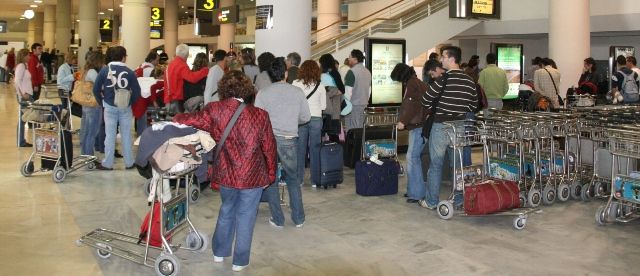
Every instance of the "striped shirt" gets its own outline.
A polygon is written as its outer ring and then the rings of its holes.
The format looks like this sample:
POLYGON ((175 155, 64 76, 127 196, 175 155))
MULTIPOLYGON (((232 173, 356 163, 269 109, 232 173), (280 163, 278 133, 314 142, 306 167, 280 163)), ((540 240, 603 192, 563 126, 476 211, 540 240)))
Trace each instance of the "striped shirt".
POLYGON ((464 119, 466 113, 475 111, 478 103, 478 98, 475 84, 471 78, 458 69, 447 71, 446 75, 429 84, 429 89, 423 94, 422 104, 428 109, 430 109, 433 101, 439 93, 445 93, 440 98, 439 103, 437 104, 434 122, 441 122, 464 119), (444 77, 447 77, 446 86, 443 92, 444 77))

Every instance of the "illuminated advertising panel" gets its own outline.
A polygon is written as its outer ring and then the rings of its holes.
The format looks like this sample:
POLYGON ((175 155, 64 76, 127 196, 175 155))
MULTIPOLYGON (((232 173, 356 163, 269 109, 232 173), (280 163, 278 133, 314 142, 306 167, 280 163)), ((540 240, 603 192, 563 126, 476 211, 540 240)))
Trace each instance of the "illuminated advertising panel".
POLYGON ((390 75, 397 63, 405 63, 406 47, 406 40, 397 39, 366 39, 364 44, 367 48, 365 64, 370 71, 372 76, 370 106, 399 106, 402 102, 404 92, 402 83, 391 80, 390 75))

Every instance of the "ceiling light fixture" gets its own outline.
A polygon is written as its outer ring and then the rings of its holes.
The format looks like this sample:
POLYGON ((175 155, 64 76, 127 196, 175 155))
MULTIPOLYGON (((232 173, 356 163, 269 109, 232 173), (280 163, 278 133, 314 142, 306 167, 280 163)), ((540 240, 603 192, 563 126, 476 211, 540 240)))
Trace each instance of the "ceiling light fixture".
POLYGON ((35 8, 39 7, 38 6, 38 5, 33 4, 31 5, 30 6, 30 7, 35 8))
POLYGON ((40 0, 34 0, 34 3, 41 3, 44 1, 40 0))
POLYGON ((23 14, 25 18, 30 19, 32 19, 33 18, 35 14, 33 10, 29 9, 27 10, 25 10, 24 14, 23 14))
POLYGON ((108 11, 113 11, 113 9, 112 8, 108 8, 108 11))
POLYGON ((106 13, 102 12, 98 12, 99 15, 104 15, 106 13))

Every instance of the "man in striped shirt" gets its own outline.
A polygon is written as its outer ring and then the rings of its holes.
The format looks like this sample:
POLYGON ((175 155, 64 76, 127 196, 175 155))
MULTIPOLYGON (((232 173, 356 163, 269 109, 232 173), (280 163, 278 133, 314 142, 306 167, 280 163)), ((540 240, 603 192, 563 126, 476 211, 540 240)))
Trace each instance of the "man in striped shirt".
POLYGON ((461 54, 461 48, 453 46, 447 46, 442 48, 440 58, 443 66, 447 71, 447 73, 429 85, 429 89, 425 93, 422 100, 423 104, 427 109, 431 109, 433 101, 439 98, 439 102, 436 104, 434 121, 429 138, 429 144, 430 162, 427 177, 427 189, 425 199, 419 201, 420 206, 430 209, 435 209, 439 201, 440 186, 442 179, 442 171, 445 154, 450 142, 443 123, 449 121, 466 119, 467 114, 477 109, 478 99, 474 81, 460 70, 461 54))

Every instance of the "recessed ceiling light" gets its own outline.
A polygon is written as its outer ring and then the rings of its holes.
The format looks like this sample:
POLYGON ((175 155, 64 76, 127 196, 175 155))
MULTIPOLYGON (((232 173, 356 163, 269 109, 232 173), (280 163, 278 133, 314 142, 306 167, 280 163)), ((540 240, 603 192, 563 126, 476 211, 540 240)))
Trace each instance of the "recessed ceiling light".
POLYGON ((31 5, 30 6, 30 7, 35 8, 39 7, 38 6, 38 5, 33 4, 31 5))
POLYGON ((112 8, 108 8, 108 11, 113 11, 113 9, 112 8))
POLYGON ((80 22, 79 18, 78 20, 77 18, 76 22, 80 22))
POLYGON ((123 4, 120 4, 119 7, 122 8, 123 6, 123 4))
POLYGON ((102 12, 98 12, 99 15, 104 15, 106 13, 102 12))
POLYGON ((38 0, 34 0, 34 3, 41 3, 44 1, 38 0))

